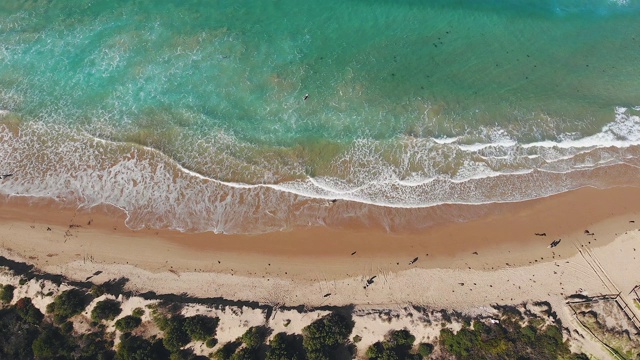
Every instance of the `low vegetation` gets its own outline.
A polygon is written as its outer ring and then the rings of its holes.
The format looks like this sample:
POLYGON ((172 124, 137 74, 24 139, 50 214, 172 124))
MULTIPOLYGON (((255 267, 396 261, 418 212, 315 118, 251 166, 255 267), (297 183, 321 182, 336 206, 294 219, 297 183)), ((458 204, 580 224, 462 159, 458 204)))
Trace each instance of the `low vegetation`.
POLYGON ((563 341, 563 335, 558 325, 554 324, 538 327, 531 325, 521 326, 519 322, 508 319, 504 319, 499 322, 487 324, 479 321, 474 322, 473 328, 465 327, 455 333, 448 329, 443 329, 440 334, 440 343, 444 351, 458 359, 522 359, 526 358, 549 359, 568 358, 572 356, 567 343, 563 341))
MULTIPOLYGON (((301 334, 280 333, 273 335, 267 326, 252 326, 235 340, 220 344, 216 338, 219 322, 218 318, 202 315, 187 317, 181 316, 181 306, 174 304, 149 306, 153 320, 162 333, 148 338, 139 335, 148 333, 150 324, 143 324, 144 309, 138 308, 114 322, 117 332, 105 330, 109 328, 101 321, 112 321, 122 313, 120 302, 108 299, 97 302, 90 314, 92 321, 87 329, 86 321, 75 317, 82 313, 92 296, 76 288, 62 292, 47 307, 47 317, 26 297, 13 302, 14 287, 2 286, 0 290, 3 297, 0 306, 0 359, 116 359, 120 360, 149 359, 199 359, 188 344, 192 342, 200 342, 194 348, 209 351, 208 358, 231 360, 321 360, 353 358, 357 356, 355 344, 363 341, 362 334, 353 336, 354 321, 348 316, 338 313, 331 313, 314 321, 303 329, 301 334), (119 335, 119 344, 114 346, 115 335, 119 335), (78 321, 86 323, 82 327, 78 321)), ((381 340, 368 347, 365 354, 368 359, 383 360, 413 360, 433 358, 460 359, 532 359, 587 360, 586 354, 571 354, 568 342, 564 340, 561 324, 547 306, 549 314, 543 312, 540 316, 522 315, 518 309, 511 307, 496 307, 501 315, 494 319, 461 318, 459 314, 443 312, 443 328, 435 343, 417 343, 415 336, 407 329, 391 331, 381 340), (454 316, 463 327, 455 332, 445 326, 454 316)))
POLYGON ((332 313, 322 318, 317 320, 303 329, 303 345, 308 359, 312 360, 335 359, 341 353, 347 352, 346 346, 353 328, 354 324, 351 319, 336 313, 332 313))
POLYGON ((63 292, 55 297, 54 301, 47 306, 47 313, 53 314, 54 322, 61 324, 63 323, 69 318, 81 313, 85 308, 87 304, 86 294, 78 289, 71 289, 63 292))
POLYGON ((13 299, 15 287, 11 285, 5 285, 1 287, 0 294, 0 301, 3 303, 10 303, 13 299))
POLYGON ((399 330, 390 332, 384 341, 375 343, 368 348, 366 355, 369 359, 405 359, 409 360, 414 359, 418 360, 423 358, 420 354, 416 354, 412 352, 413 345, 415 341, 415 337, 407 330, 399 330))
POLYGON ((99 322, 103 320, 110 321, 116 318, 121 312, 120 302, 116 300, 110 299, 106 299, 97 303, 91 312, 91 319, 96 322, 99 322))
POLYGON ((140 318, 132 315, 128 315, 119 319, 115 322, 115 326, 117 330, 123 333, 127 333, 132 331, 136 329, 142 322, 140 318))

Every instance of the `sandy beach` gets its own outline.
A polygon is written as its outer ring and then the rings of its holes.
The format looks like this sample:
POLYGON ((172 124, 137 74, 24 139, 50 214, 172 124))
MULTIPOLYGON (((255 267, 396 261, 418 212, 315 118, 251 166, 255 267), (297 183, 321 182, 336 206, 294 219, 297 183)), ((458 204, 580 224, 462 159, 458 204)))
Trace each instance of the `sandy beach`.
MULTIPOLYGON (((221 297, 234 300, 247 300, 286 305, 377 305, 419 304, 441 308, 461 309, 499 303, 565 296, 579 291, 594 295, 627 290, 639 283, 635 247, 640 247, 636 221, 640 222, 640 188, 619 187, 605 190, 585 188, 546 198, 523 202, 491 205, 491 215, 469 222, 444 224, 419 233, 389 233, 357 225, 336 229, 316 227, 254 236, 217 235, 210 233, 194 234, 148 229, 135 232, 124 227, 124 214, 116 209, 105 207, 79 210, 67 209, 54 202, 20 198, 4 199, 0 212, 0 239, 4 256, 29 262, 46 272, 61 274, 82 281, 99 270, 103 273, 91 279, 97 283, 123 277, 129 279, 127 286, 137 291, 154 291, 158 293, 185 293, 199 297, 221 297), (608 273, 614 274, 613 284, 602 280, 589 255, 597 254, 596 259, 608 273), (562 239, 555 248, 549 248, 550 243, 562 239)), ((465 205, 453 210, 465 211, 465 205)))

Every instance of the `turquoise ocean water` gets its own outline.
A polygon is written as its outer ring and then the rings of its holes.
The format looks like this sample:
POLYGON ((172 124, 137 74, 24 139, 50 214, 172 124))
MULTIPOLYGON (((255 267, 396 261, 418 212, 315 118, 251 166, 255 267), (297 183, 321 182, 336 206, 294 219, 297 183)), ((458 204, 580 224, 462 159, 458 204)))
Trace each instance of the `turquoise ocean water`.
MULTIPOLYGON (((306 225, 330 224, 338 216, 371 216, 370 210, 343 205, 339 215, 326 200, 339 199, 388 208, 426 208, 445 203, 488 203, 531 199, 585 186, 638 185, 635 176, 640 159, 640 1, 582 0, 328 0, 324 1, 152 0, 111 1, 103 0, 46 1, 4 0, 0 4, 0 171, 16 174, 0 184, 0 193, 53 198, 86 207, 102 204, 114 205, 129 213, 128 226, 236 233, 256 233, 306 225)), ((390 222, 383 215, 369 221, 390 222)))

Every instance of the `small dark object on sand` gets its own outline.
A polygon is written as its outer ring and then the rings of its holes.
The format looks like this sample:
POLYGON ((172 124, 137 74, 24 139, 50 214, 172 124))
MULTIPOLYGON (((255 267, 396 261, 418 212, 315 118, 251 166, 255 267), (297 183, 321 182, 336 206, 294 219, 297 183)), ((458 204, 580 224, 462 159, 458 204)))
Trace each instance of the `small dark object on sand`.
POLYGON ((355 251, 351 253, 352 256, 356 254, 357 251, 355 251))
POLYGON ((546 233, 535 233, 536 236, 546 236, 546 233))
POLYGON ((328 293, 326 294, 322 297, 326 298, 332 295, 330 294, 332 293, 328 293))
POLYGON ((374 276, 370 278, 367 281, 367 286, 373 284, 374 281, 377 276, 374 276))
POLYGON ((49 227, 48 226, 46 230, 48 231, 52 231, 53 230, 49 227))
POLYGON ((411 265, 418 261, 419 257, 416 257, 408 264, 411 265))
POLYGON ((9 177, 13 176, 13 174, 3 174, 5 175, 0 175, 0 180, 5 179, 9 177))
POLYGON ((335 199, 330 200, 331 203, 335 203, 339 200, 335 199))
POLYGON ((475 252, 475 251, 471 254, 478 255, 478 252, 475 252))
POLYGON ((586 230, 584 230, 584 234, 589 234, 590 233, 588 229, 586 230))
POLYGON ((559 240, 554 240, 549 246, 549 248, 553 248, 557 246, 558 246, 558 245, 561 241, 561 239, 557 239, 559 240))
POLYGON ((636 223, 634 222, 636 221, 633 220, 629 221, 629 223, 636 223))

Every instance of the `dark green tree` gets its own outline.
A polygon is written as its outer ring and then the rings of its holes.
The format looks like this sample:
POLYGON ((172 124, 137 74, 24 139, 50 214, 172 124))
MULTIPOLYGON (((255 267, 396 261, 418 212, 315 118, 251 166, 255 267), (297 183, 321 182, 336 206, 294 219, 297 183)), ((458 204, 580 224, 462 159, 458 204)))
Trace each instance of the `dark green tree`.
POLYGON ((51 326, 46 326, 33 343, 32 346, 33 353, 36 358, 41 359, 71 358, 71 353, 73 350, 73 346, 69 341, 65 335, 61 333, 59 329, 51 326))
POLYGON ((86 294, 78 289, 71 289, 63 292, 56 297, 52 303, 47 306, 47 312, 52 313, 57 323, 62 323, 67 319, 80 313, 85 309, 87 303, 86 300, 86 294))
POLYGON ((177 352, 184 346, 190 342, 190 337, 184 329, 184 318, 179 316, 175 316, 168 319, 168 323, 166 328, 164 331, 163 343, 166 348, 171 352, 177 352))
POLYGON ((434 349, 434 347, 432 344, 428 343, 421 343, 418 348, 418 354, 420 354, 423 358, 427 358, 430 356, 434 349))
POLYGON ((15 287, 12 285, 8 284, 1 287, 3 288, 0 291, 0 301, 6 304, 10 303, 13 299, 15 287))
POLYGON ((15 305, 16 310, 21 317, 27 322, 31 324, 38 325, 42 322, 44 316, 33 304, 30 298, 25 297, 18 300, 15 305))
POLYGON ((240 337, 245 346, 249 348, 256 348, 263 344, 265 339, 268 335, 268 329, 263 326, 254 326, 245 331, 245 333, 240 337))
POLYGON ((332 313, 317 320, 303 329, 303 346, 309 360, 319 360, 335 358, 339 349, 347 344, 350 335, 354 325, 353 321, 337 313, 332 313))
POLYGON ((288 335, 285 333, 278 333, 273 337, 269 343, 269 347, 266 354, 266 360, 300 360, 304 359, 302 344, 302 337, 298 335, 288 335))
POLYGON ((205 341, 211 337, 215 336, 217 327, 218 325, 219 319, 203 315, 196 315, 184 319, 184 329, 191 339, 195 341, 205 341))
POLYGON ((101 322, 99 321, 105 320, 109 321, 114 319, 122 312, 120 304, 117 300, 110 299, 106 299, 97 303, 91 312, 91 319, 96 322, 101 322))
POLYGON ((32 343, 38 336, 40 331, 37 324, 33 324, 27 321, 18 313, 14 307, 10 307, 5 309, 0 309, 0 359, 33 359, 32 343))
POLYGON ((146 360, 169 359, 169 353, 160 340, 158 340, 152 343, 148 340, 138 336, 130 336, 122 335, 118 347, 116 355, 117 359, 122 360, 146 360))
POLYGON ((116 321, 115 324, 116 329, 124 333, 133 331, 135 329, 141 324, 141 318, 130 315, 121 318, 116 321))

